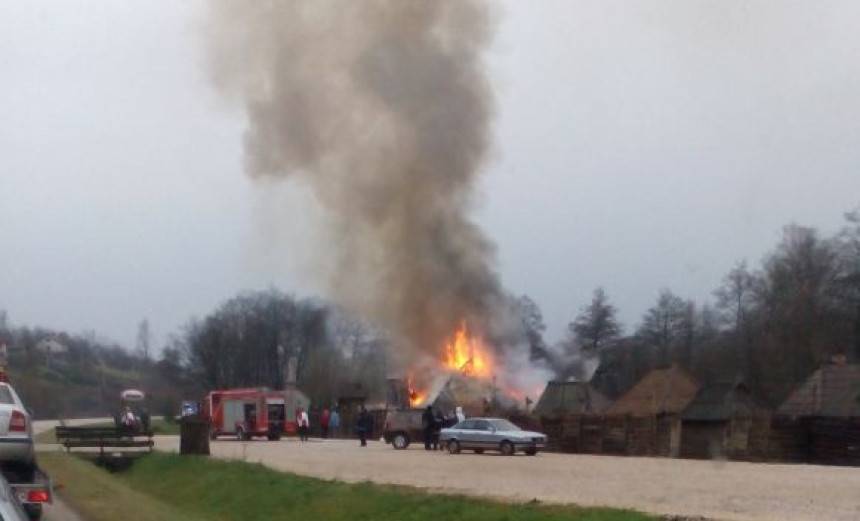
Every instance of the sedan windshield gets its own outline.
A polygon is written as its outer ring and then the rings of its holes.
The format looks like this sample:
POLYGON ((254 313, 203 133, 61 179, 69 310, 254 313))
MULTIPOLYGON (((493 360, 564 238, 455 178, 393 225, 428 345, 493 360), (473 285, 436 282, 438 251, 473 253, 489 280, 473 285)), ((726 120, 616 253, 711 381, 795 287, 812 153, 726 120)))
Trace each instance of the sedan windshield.
POLYGON ((494 419, 492 420, 488 420, 491 425, 497 430, 502 431, 518 431, 522 429, 507 420, 501 419, 494 419))

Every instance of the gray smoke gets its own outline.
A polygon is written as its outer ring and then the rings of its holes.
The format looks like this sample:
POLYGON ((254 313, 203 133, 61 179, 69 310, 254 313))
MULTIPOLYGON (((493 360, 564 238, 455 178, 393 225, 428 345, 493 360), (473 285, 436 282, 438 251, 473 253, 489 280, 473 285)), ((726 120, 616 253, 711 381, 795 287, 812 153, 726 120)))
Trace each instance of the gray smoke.
POLYGON ((494 15, 484 2, 467 0, 333 0, 237 1, 214 2, 207 30, 212 49, 211 75, 220 90, 243 103, 249 123, 245 137, 246 169, 252 177, 291 177, 305 184, 332 216, 335 238, 323 254, 335 266, 327 281, 331 296, 347 309, 381 323, 407 353, 424 352, 437 357, 443 341, 465 318, 473 329, 489 330, 502 293, 493 265, 494 247, 469 217, 475 182, 489 151, 493 98, 481 57, 492 36, 494 15))

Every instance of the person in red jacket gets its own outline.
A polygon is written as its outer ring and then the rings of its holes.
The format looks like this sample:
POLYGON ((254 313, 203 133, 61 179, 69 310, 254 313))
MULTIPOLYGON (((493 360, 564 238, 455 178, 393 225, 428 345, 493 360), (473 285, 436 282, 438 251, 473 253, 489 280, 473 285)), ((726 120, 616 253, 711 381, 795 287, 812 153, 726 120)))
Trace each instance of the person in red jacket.
POLYGON ((327 408, 322 411, 320 421, 322 438, 327 439, 328 437, 328 433, 330 417, 330 412, 328 408, 327 408))

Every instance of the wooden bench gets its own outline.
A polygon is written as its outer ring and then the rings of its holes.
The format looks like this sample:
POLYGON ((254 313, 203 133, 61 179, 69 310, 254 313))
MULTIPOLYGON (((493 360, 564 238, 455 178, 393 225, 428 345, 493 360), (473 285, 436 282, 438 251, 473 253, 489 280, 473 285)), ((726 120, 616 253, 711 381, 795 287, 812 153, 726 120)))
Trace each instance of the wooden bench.
POLYGON ((112 452, 123 452, 122 449, 147 448, 152 451, 154 446, 153 431, 144 431, 122 427, 105 427, 89 426, 73 427, 59 426, 54 429, 57 441, 69 451, 73 448, 98 448, 103 455, 106 448, 112 452))

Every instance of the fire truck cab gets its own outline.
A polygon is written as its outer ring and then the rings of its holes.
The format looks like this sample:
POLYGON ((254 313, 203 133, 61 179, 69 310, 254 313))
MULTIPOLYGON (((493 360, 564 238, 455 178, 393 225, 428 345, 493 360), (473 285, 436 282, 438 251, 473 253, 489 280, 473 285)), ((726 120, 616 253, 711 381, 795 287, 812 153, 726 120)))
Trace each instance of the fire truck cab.
POLYGON ((285 393, 262 388, 248 388, 212 391, 208 394, 204 404, 204 411, 211 423, 210 438, 214 440, 219 436, 235 436, 241 440, 249 440, 255 437, 265 437, 273 441, 279 440, 286 428, 285 393))

